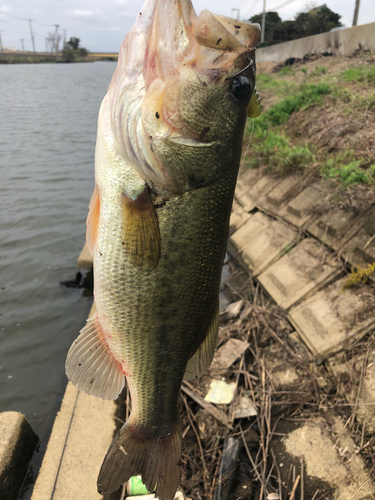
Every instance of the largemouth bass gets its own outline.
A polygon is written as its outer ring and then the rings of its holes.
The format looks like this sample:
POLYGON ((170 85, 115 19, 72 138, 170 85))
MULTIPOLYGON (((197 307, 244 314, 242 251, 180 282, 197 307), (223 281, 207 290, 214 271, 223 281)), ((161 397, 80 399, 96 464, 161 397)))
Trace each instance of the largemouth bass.
POLYGON ((200 376, 211 363, 216 345, 218 329, 218 299, 221 271, 227 244, 229 220, 241 154, 244 128, 247 116, 259 115, 259 100, 255 89, 255 46, 260 34, 260 27, 203 11, 197 18, 190 0, 147 0, 134 25, 121 46, 117 67, 99 113, 95 166, 95 189, 91 200, 87 222, 87 241, 94 258, 94 290, 97 313, 89 320, 69 350, 66 366, 67 376, 80 390, 104 399, 116 399, 124 386, 126 376, 132 399, 131 415, 114 440, 104 460, 98 480, 98 490, 103 493, 115 491, 134 474, 141 474, 146 487, 162 500, 172 500, 178 486, 180 475, 181 429, 177 405, 182 381, 200 376))

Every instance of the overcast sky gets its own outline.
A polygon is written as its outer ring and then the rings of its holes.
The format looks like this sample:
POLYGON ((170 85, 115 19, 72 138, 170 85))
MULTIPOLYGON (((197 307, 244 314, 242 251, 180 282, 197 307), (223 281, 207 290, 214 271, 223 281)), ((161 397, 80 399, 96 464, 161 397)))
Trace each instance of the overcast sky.
MULTIPOLYGON (((143 0, 9 0, 0 2, 0 27, 3 46, 22 49, 21 41, 23 37, 25 50, 32 50, 28 18, 33 20, 32 24, 37 52, 45 50, 45 39, 49 32, 54 32, 54 24, 59 24, 59 31, 66 30, 67 39, 74 37, 80 38, 82 45, 92 52, 118 52, 122 40, 131 27, 137 15, 143 4, 143 0)), ((356 0, 290 0, 266 0, 266 10, 277 10, 282 20, 293 19, 297 13, 308 10, 307 6, 316 6, 325 3, 332 10, 342 16, 341 21, 347 27, 351 27, 356 0)), ((193 0, 197 15, 202 9, 207 9, 214 13, 235 17, 237 13, 231 9, 240 9, 240 19, 247 19, 253 15, 261 12, 264 0, 193 0)), ((375 0, 361 0, 358 20, 358 24, 375 22, 375 0)))

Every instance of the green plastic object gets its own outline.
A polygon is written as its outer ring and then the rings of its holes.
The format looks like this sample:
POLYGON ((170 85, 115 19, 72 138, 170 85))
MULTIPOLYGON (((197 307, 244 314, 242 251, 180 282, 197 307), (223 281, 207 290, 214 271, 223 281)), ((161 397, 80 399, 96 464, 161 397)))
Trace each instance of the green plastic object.
POLYGON ((150 493, 147 489, 145 485, 143 483, 141 479, 141 476, 134 476, 129 479, 127 486, 127 492, 129 496, 145 495, 149 493, 150 493))

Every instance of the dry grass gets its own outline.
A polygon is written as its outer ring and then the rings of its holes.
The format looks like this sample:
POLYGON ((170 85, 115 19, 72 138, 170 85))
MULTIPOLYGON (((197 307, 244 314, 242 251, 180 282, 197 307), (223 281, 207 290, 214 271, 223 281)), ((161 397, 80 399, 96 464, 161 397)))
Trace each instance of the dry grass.
MULTIPOLYGON (((228 381, 234 381, 237 385, 237 396, 243 392, 249 394, 258 411, 257 417, 233 419, 233 404, 219 408, 232 423, 232 430, 216 419, 192 399, 183 394, 181 408, 184 428, 182 488, 186 496, 195 500, 266 499, 271 493, 278 494, 280 500, 291 499, 298 491, 298 498, 304 498, 304 467, 301 463, 301 472, 298 477, 295 467, 290 466, 290 478, 286 483, 282 481, 279 468, 272 445, 281 421, 301 419, 306 420, 322 413, 334 412, 344 419, 350 432, 374 479, 375 461, 374 448, 375 440, 356 419, 358 399, 351 405, 344 399, 343 392, 349 389, 337 383, 324 363, 318 363, 294 334, 290 336, 291 328, 285 317, 284 311, 270 302, 259 287, 249 279, 247 284, 251 297, 247 302, 240 318, 227 323, 220 328, 220 345, 232 337, 250 342, 250 347, 238 362, 220 375, 228 381), (226 488, 229 478, 220 474, 224 446, 230 437, 240 441, 239 464, 235 473, 230 494, 226 488), (285 391, 274 383, 273 367, 283 365, 294 366, 299 376, 296 386, 285 391)), ((350 351, 344 352, 348 358, 374 350, 375 337, 370 336, 353 345, 350 351)), ((201 379, 193 383, 195 393, 203 396, 212 377, 210 372, 201 379)), ((327 492, 315 490, 315 500, 327 498, 327 492)), ((353 387, 358 383, 358 378, 347 382, 353 387)), ((359 375, 359 383, 363 378, 364 368, 359 375)))

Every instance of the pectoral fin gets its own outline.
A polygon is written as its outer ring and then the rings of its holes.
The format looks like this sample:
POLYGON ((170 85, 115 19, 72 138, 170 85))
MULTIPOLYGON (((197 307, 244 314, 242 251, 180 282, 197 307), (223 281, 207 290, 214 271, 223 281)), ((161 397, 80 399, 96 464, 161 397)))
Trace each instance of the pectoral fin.
POLYGON ((160 258, 160 236, 159 223, 155 208, 152 202, 151 194, 147 185, 144 185, 143 188, 136 197, 132 197, 125 193, 122 198, 123 218, 124 227, 123 234, 123 246, 124 250, 128 255, 133 265, 152 270, 157 266, 160 258))
POLYGON ((197 378, 203 375, 207 370, 211 364, 214 356, 217 341, 219 326, 219 304, 217 304, 210 324, 205 337, 202 343, 194 354, 189 360, 185 371, 184 380, 189 380, 197 378))

